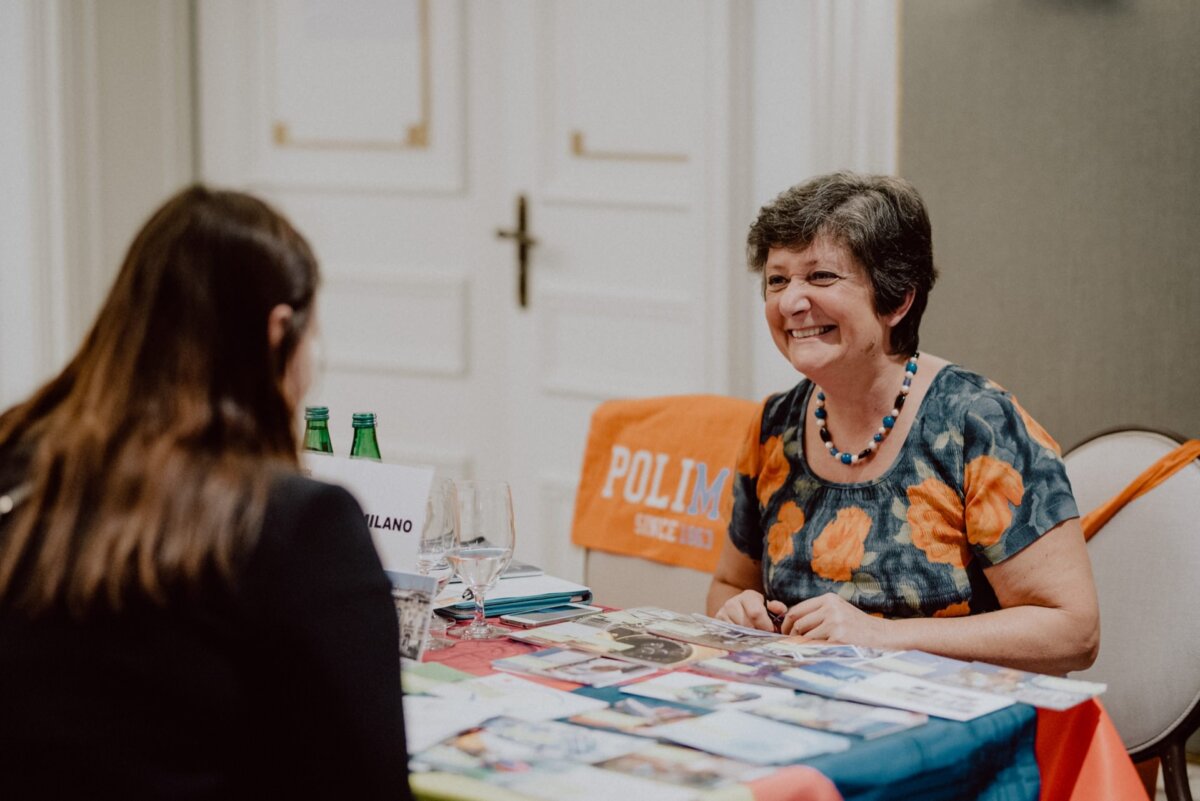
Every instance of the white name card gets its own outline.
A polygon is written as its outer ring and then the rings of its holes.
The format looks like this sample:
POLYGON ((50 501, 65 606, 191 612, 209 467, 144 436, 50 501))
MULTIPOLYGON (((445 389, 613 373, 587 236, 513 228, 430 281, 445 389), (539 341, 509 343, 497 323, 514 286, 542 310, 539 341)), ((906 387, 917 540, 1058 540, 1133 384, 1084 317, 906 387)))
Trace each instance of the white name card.
POLYGON ((434 475, 434 468, 388 464, 362 459, 352 459, 316 453, 303 453, 301 465, 304 473, 315 479, 343 486, 353 494, 362 507, 384 570, 415 573, 419 538, 425 520, 427 501, 434 475))

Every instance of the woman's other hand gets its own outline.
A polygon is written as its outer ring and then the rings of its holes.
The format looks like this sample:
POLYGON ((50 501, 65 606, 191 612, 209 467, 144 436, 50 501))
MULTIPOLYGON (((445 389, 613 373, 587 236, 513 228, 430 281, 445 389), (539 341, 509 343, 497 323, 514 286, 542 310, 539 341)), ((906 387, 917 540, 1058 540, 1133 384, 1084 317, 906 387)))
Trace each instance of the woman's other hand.
POLYGON ((783 618, 780 629, 783 634, 800 635, 814 641, 850 644, 884 648, 883 638, 887 621, 867 614, 836 594, 826 593, 797 604, 787 611, 783 618))
POLYGON ((778 615, 783 615, 787 608, 782 602, 776 601, 765 602, 763 594, 756 590, 745 590, 726 601, 715 615, 716 619, 734 624, 766 631, 777 631, 776 627, 768 611, 778 615))

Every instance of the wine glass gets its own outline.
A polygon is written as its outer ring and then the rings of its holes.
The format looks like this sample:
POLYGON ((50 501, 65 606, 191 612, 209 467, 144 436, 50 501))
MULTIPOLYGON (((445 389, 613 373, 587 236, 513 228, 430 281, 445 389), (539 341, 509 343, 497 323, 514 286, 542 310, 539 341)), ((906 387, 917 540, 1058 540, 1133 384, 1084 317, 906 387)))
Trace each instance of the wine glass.
POLYGON ((472 624, 455 633, 462 639, 485 639, 505 636, 506 630, 485 623, 484 596, 494 585, 512 558, 515 539, 511 494, 508 483, 500 481, 461 481, 457 484, 459 519, 453 543, 447 557, 455 572, 470 590, 475 603, 475 615, 472 624))
MULTIPOLYGON (((453 569, 447 559, 447 553, 453 544, 458 526, 458 500, 454 481, 439 478, 434 480, 429 493, 425 521, 418 544, 417 570, 421 575, 434 577, 437 582, 434 598, 439 595, 453 573, 453 569)), ((453 642, 445 638, 449 624, 441 616, 431 612, 427 650, 435 650, 451 646, 453 642)))

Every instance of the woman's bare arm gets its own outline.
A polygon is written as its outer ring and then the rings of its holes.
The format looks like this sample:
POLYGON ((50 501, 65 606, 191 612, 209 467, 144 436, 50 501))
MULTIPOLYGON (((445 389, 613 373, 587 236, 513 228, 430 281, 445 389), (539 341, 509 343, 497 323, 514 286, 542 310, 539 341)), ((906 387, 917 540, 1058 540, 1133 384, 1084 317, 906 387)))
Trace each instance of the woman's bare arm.
POLYGON ((792 606, 783 620, 782 630, 816 639, 851 643, 891 649, 917 649, 965 660, 975 660, 1037 672, 1058 674, 1090 667, 1099 650, 1099 612, 1089 559, 1078 518, 1060 524, 1008 560, 984 570, 1003 609, 970 617, 885 620, 867 615, 831 593, 792 606))

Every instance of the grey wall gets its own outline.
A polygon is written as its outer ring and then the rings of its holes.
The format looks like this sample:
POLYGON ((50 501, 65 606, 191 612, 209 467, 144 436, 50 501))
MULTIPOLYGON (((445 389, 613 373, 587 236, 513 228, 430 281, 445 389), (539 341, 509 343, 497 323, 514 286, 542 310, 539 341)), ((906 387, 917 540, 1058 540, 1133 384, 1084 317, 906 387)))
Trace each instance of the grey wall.
POLYGON ((1200 437, 1200 3, 1182 0, 902 0, 899 172, 917 185, 931 209, 937 262, 942 272, 922 328, 922 347, 983 373, 1010 389, 1065 448, 1102 429, 1122 425, 1151 426, 1200 437))

